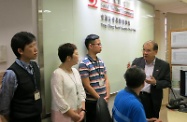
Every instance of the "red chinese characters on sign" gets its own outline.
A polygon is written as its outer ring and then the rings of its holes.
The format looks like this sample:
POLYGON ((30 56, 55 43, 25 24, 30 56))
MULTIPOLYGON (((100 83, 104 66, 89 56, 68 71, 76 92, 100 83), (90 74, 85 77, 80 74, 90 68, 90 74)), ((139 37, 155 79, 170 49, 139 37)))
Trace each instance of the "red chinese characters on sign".
POLYGON ((110 12, 117 14, 118 14, 132 18, 134 17, 134 11, 119 4, 120 3, 116 4, 118 2, 113 3, 115 2, 111 3, 113 2, 109 2, 105 0, 100 0, 101 2, 101 10, 107 11, 110 12))
POLYGON ((91 7, 97 8, 97 0, 89 0, 90 3, 87 5, 91 7))
MULTIPOLYGON (((113 13, 122 15, 123 16, 129 17, 130 18, 134 18, 134 11, 128 8, 124 5, 122 3, 121 4, 119 0, 113 0, 113 2, 108 0, 101 0, 99 1, 101 5, 100 10, 101 8, 101 10, 113 13)), ((89 2, 88 6, 94 8, 99 8, 97 7, 98 1, 99 0, 89 0, 89 2)))

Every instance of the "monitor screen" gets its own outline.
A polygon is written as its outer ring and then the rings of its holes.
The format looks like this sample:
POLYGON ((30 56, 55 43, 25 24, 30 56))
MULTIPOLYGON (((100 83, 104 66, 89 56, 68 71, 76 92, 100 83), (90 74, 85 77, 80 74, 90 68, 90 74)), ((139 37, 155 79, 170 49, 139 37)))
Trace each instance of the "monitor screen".
POLYGON ((187 71, 184 70, 180 70, 180 95, 186 97, 187 97, 187 71))

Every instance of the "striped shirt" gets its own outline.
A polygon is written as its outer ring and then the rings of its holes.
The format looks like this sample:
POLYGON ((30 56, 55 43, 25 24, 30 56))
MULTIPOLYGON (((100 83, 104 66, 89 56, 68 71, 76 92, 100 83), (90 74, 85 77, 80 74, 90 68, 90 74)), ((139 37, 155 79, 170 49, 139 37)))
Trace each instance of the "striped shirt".
MULTIPOLYGON (((79 65, 79 70, 81 77, 81 78, 85 78, 89 77, 90 83, 90 84, 101 97, 105 97, 106 95, 106 84, 104 76, 106 73, 106 68, 103 61, 97 57, 97 61, 93 60, 88 54, 81 62, 79 65), (104 85, 99 85, 99 81, 104 81, 104 85)), ((91 95, 85 88, 86 95, 86 99, 89 100, 95 100, 93 101, 97 100, 92 96, 91 95)))

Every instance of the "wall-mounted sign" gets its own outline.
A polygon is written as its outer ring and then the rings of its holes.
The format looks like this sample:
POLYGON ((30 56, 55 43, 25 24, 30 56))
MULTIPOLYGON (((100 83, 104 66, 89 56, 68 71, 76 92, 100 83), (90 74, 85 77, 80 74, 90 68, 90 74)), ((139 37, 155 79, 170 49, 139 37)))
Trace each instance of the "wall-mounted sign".
POLYGON ((122 17, 117 17, 105 14, 101 14, 101 27, 113 29, 122 30, 136 32, 136 29, 135 29, 131 27, 130 28, 131 24, 130 20, 128 20, 122 17))
POLYGON ((101 21, 101 27, 113 29, 129 31, 136 32, 136 29, 135 29, 131 27, 131 22, 126 18, 134 18, 134 11, 128 8, 129 5, 128 2, 124 1, 125 2, 121 2, 121 0, 101 0, 98 2, 98 0, 89 0, 89 2, 88 6, 94 8, 98 8, 98 6, 99 2, 100 2, 100 9, 105 12, 104 13, 100 15, 101 21), (110 12, 109 13, 109 14, 106 13, 110 12), (118 15, 118 16, 116 15, 117 13, 118 15), (119 16, 120 14, 121 16, 121 17, 119 16))
MULTIPOLYGON (((124 2, 123 5, 121 5, 120 0, 100 0, 101 6, 101 8, 100 9, 104 11, 110 12, 115 14, 119 14, 127 17, 133 18, 134 16, 134 11, 128 8, 127 7, 127 2, 124 2)), ((97 8, 98 0, 89 0, 89 2, 88 6, 95 8, 97 8)))
POLYGON ((87 5, 94 8, 97 8, 97 0, 89 0, 90 3, 87 5))
POLYGON ((130 9, 126 8, 125 7, 115 3, 109 2, 105 0, 100 0, 101 2, 101 10, 107 11, 110 12, 117 14, 118 14, 132 18, 134 17, 134 11, 130 9))

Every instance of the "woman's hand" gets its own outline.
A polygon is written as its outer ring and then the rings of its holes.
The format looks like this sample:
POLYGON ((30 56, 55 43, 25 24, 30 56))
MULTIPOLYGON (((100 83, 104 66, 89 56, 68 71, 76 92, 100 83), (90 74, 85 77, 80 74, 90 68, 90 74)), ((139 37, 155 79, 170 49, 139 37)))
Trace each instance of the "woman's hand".
POLYGON ((77 122, 81 122, 84 118, 85 115, 85 111, 81 111, 79 114, 80 118, 77 122))

